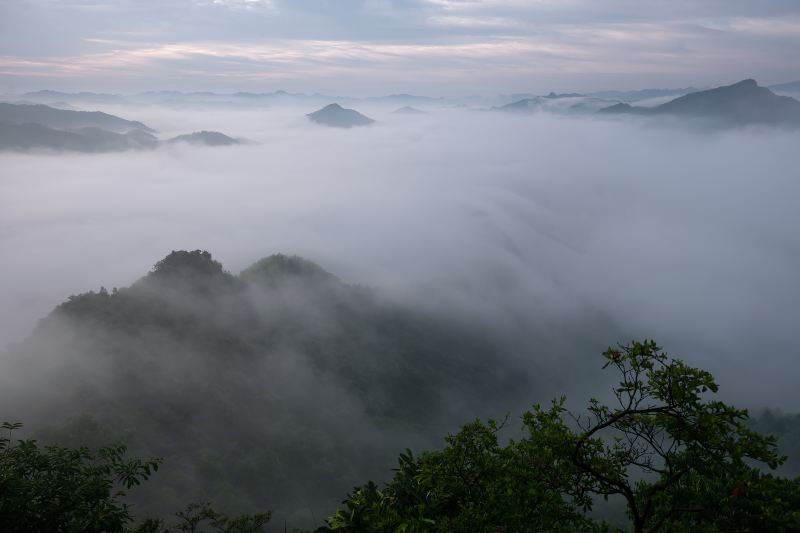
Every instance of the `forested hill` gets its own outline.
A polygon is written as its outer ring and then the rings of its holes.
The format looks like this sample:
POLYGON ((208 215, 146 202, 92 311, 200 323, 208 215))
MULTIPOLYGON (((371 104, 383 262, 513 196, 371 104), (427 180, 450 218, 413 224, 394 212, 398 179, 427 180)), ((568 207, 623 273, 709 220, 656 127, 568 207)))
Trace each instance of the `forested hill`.
POLYGON ((469 324, 389 304, 376 290, 345 284, 318 266, 301 258, 275 255, 258 262, 237 276, 229 273, 205 251, 177 251, 157 263, 152 271, 129 287, 74 295, 43 319, 32 336, 8 356, 17 363, 3 380, 5 418, 27 420, 29 427, 51 427, 40 435, 63 444, 103 444, 112 436, 128 442, 136 454, 163 456, 164 466, 153 483, 138 493, 145 514, 172 512, 189 501, 211 500, 232 511, 271 509, 280 517, 302 515, 315 523, 332 510, 351 486, 367 477, 385 479, 396 453, 408 446, 427 446, 475 415, 504 413, 531 386, 521 367, 469 324))
MULTIPOLYGON (((415 477, 415 489, 434 497, 409 493, 411 500, 402 499, 408 468, 395 474, 382 501, 375 484, 352 489, 366 480, 389 481, 397 455, 407 448, 417 451, 441 449, 441 438, 477 417, 500 416, 519 407, 521 397, 533 403, 540 384, 551 375, 529 376, 530 368, 476 323, 410 309, 385 299, 377 290, 346 284, 319 266, 302 258, 272 255, 233 276, 206 251, 174 251, 130 287, 73 295, 42 320, 30 338, 4 355, 4 371, 0 378, 0 420, 24 420, 41 442, 95 449, 118 440, 128 444, 134 456, 163 458, 162 468, 130 495, 134 517, 168 517, 191 502, 213 502, 216 509, 233 514, 272 511, 271 530, 318 527, 331 516, 348 493, 347 505, 360 520, 435 519, 445 531, 449 520, 475 520, 470 511, 484 516, 489 504, 498 524, 519 517, 517 511, 532 506, 549 520, 560 518, 525 498, 527 487, 513 493, 522 500, 508 499, 508 486, 541 471, 529 468, 527 455, 521 454, 525 469, 515 473, 517 452, 532 444, 538 458, 563 448, 546 439, 568 434, 570 425, 537 430, 507 445, 491 445, 496 431, 468 424, 458 437, 449 437, 441 454, 401 455, 401 467, 431 468, 432 476, 415 477), (494 489, 458 507, 446 503, 469 488, 461 479, 439 475, 451 459, 488 471, 476 479, 500 479, 494 489), (487 449, 501 462, 482 462, 487 449), (423 513, 416 505, 427 500, 423 513)), ((780 473, 796 473, 797 417, 766 415, 749 422, 762 432, 779 436, 778 451, 792 456, 780 473)), ((346 509, 331 518, 330 524, 349 524, 352 518, 346 509)), ((554 459, 553 475, 563 473, 564 464, 554 459)), ((377 530, 366 525, 357 531, 377 530)))

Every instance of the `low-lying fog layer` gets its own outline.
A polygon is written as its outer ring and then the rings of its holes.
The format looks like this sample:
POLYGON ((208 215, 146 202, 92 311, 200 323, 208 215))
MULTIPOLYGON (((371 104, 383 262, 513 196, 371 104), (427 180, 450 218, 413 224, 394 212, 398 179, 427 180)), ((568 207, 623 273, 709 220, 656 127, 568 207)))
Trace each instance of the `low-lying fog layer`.
MULTIPOLYGON (((260 143, 226 148, 171 146, 152 151, 97 155, 0 153, 0 345, 21 340, 46 313, 70 294, 131 283, 172 249, 206 249, 234 272, 273 252, 295 253, 316 261, 348 282, 380 286, 388 293, 424 306, 469 314, 509 328, 556 323, 585 312, 606 314, 618 328, 609 332, 608 343, 643 337, 655 338, 671 352, 712 370, 737 404, 800 409, 796 382, 800 352, 795 339, 800 298, 800 225, 797 132, 741 130, 718 133, 649 128, 631 123, 545 115, 519 116, 451 109, 410 116, 393 115, 390 109, 358 109, 378 121, 374 126, 349 130, 328 129, 309 123, 303 115, 315 109, 212 111, 135 107, 103 109, 153 126, 163 136, 208 128, 260 143)), ((567 375, 574 370, 552 353, 550 364, 567 375)))

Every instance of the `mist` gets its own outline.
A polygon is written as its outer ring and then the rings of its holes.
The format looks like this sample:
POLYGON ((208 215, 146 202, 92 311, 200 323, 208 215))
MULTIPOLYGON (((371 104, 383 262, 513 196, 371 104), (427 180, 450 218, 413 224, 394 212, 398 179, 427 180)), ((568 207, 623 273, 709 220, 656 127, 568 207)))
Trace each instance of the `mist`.
POLYGON ((800 365, 798 342, 800 239, 800 80, 800 2, 698 0, 690 2, 463 0, 0 0, 0 487, 0 530, 169 531, 204 528, 229 531, 526 530, 800 530, 800 526, 800 365))
POLYGON ((800 291, 796 278, 800 255, 797 168, 796 132, 744 129, 715 132, 653 127, 635 122, 543 114, 516 116, 459 109, 436 109, 424 116, 397 116, 380 106, 358 108, 378 122, 370 127, 345 131, 314 126, 303 116, 314 109, 290 107, 240 110, 108 106, 106 111, 144 122, 164 134, 212 128, 256 143, 224 148, 169 146, 154 151, 107 154, 0 153, 0 253, 4 259, 0 287, 0 344, 22 341, 42 317, 67 296, 92 289, 130 285, 172 249, 205 249, 234 274, 271 252, 295 253, 318 263, 347 282, 377 287, 394 300, 435 311, 469 317, 511 338, 532 328, 556 340, 574 335, 584 321, 607 325, 593 354, 545 353, 529 364, 548 369, 558 385, 567 386, 599 361, 593 357, 607 345, 633 338, 655 338, 673 354, 714 372, 725 396, 754 407, 779 405, 790 411, 800 407, 794 380, 799 352, 793 339, 800 291))

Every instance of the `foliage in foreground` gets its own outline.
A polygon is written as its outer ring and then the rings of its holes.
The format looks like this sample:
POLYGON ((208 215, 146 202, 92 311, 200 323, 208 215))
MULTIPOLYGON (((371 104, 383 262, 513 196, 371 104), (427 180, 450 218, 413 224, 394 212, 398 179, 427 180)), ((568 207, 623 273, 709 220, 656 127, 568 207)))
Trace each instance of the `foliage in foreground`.
MULTIPOLYGON (((537 405, 523 415, 523 437, 501 442, 499 435, 505 423, 474 421, 447 439, 443 450, 415 455, 408 451, 402 454, 393 479, 382 489, 372 482, 354 489, 322 531, 418 532, 609 531, 612 527, 589 518, 594 496, 620 498, 626 505, 632 531, 711 532, 800 531, 800 478, 793 480, 763 473, 754 464, 775 468, 785 460, 776 451, 776 440, 749 429, 747 412, 712 399, 718 388, 711 374, 668 356, 650 340, 605 351, 605 368, 615 369, 621 377, 610 405, 592 398, 585 413, 567 412, 564 397, 545 407, 537 405)), ((171 533, 183 532, 258 533, 270 519, 270 513, 228 517, 206 504, 193 504, 175 515, 173 523, 152 519, 135 524, 130 507, 124 502, 125 492, 151 477, 161 460, 127 459, 125 445, 106 446, 95 453, 86 448, 40 447, 35 440, 11 441, 11 434, 20 424, 2 424, 9 436, 0 438, 0 531, 171 533)))
POLYGON ((97 453, 92 453, 86 448, 75 449, 52 446, 41 448, 33 440, 23 440, 12 446, 10 440, 11 431, 21 428, 20 424, 3 423, 2 428, 9 432, 9 437, 0 438, 0 530, 8 532, 38 531, 69 532, 121 531, 132 518, 128 505, 121 501, 124 491, 146 480, 158 468, 159 460, 125 459, 125 446, 118 445, 101 448, 97 453))
POLYGON ((11 441, 11 433, 22 426, 18 423, 3 423, 1 427, 9 433, 0 438, 0 531, 8 533, 24 532, 105 533, 125 532, 140 533, 214 532, 223 533, 258 533, 270 518, 270 513, 264 513, 231 518, 215 511, 207 504, 190 504, 187 509, 176 514, 177 520, 173 526, 159 520, 147 520, 137 527, 132 528, 133 518, 130 507, 124 500, 126 491, 146 481, 157 470, 161 460, 156 458, 147 460, 126 457, 126 448, 122 443, 104 447, 94 454, 87 447, 71 448, 56 446, 40 447, 35 440, 19 440, 16 444, 11 441))
POLYGON ((256 533, 261 532, 263 527, 271 518, 271 512, 260 513, 235 517, 230 517, 213 509, 209 503, 192 503, 184 510, 176 513, 177 522, 168 526, 164 520, 150 518, 130 533, 172 533, 185 532, 192 533, 210 531, 221 533, 256 533))
POLYGON ((776 453, 774 438, 761 435, 747 428, 747 412, 709 398, 719 389, 711 374, 671 358, 650 340, 606 350, 604 367, 619 371, 621 383, 613 389, 614 402, 610 406, 592 398, 585 414, 572 414, 565 409, 563 397, 547 408, 536 406, 522 417, 526 435, 501 446, 497 438, 498 424, 475 421, 447 439, 444 450, 418 455, 403 454, 393 479, 381 490, 372 482, 354 489, 344 502, 344 507, 328 519, 328 530, 393 532, 440 531, 567 531, 608 529, 606 525, 591 522, 582 511, 592 508, 592 496, 624 498, 633 531, 800 531, 800 482, 765 474, 751 464, 756 461, 774 469, 785 460, 776 453))

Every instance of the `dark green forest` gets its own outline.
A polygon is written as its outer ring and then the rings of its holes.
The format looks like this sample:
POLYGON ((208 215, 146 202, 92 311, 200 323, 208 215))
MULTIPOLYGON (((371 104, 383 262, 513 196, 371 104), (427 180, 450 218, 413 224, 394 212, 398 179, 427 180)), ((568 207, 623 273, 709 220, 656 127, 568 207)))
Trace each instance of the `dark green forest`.
POLYGON ((664 352, 650 340, 611 347, 599 358, 586 351, 584 360, 610 388, 581 411, 571 407, 584 396, 543 403, 536 384, 545 380, 502 339, 465 318, 448 317, 393 302, 377 289, 347 284, 313 263, 298 257, 271 255, 234 276, 206 252, 172 252, 132 286, 73 295, 42 320, 30 338, 9 350, 7 368, 0 380, 5 436, 0 444, 0 528, 4 531, 262 531, 301 530, 386 531, 765 531, 800 530, 800 416, 773 411, 753 415, 713 398, 718 386, 710 374, 664 352))
POLYGON ((313 263, 300 258, 277 255, 259 261, 238 275, 230 274, 206 252, 177 251, 157 263, 150 273, 126 288, 93 291, 71 297, 43 319, 29 339, 6 355, 8 372, 2 376, 2 419, 24 421, 32 435, 44 443, 95 448, 120 439, 137 455, 164 457, 159 483, 150 483, 133 497, 137 506, 154 515, 168 515, 189 500, 210 501, 232 513, 258 512, 268 501, 277 518, 293 524, 315 524, 338 505, 342 494, 365 477, 385 479, 393 457, 406 446, 429 447, 467 418, 505 410, 527 387, 522 365, 470 324, 392 303, 375 289, 345 284, 313 263))

